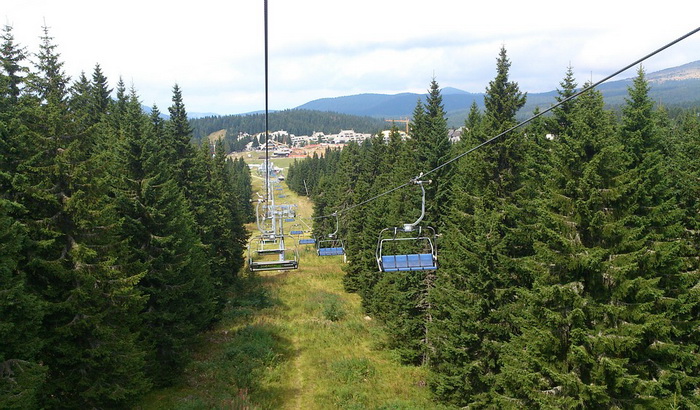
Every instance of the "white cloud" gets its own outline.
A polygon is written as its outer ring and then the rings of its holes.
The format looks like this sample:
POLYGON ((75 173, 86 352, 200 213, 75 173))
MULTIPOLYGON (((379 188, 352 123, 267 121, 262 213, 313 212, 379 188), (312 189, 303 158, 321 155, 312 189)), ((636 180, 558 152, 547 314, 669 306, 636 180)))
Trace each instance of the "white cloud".
MULTIPOLYGON (((538 2, 507 1, 489 2, 358 0, 351 2, 329 2, 325 0, 269 1, 270 104, 273 109, 292 108, 313 99, 368 92, 425 92, 433 75, 441 86, 450 86, 481 93, 495 74, 495 64, 500 46, 505 46, 512 64, 511 77, 525 91, 547 91, 557 88, 568 65, 572 64, 579 83, 599 79, 697 27, 696 13, 686 1, 670 0, 655 8, 642 7, 638 2, 593 0, 571 3, 549 0, 538 2)), ((82 70, 90 73, 97 62, 114 85, 121 75, 129 86, 132 82, 146 105, 157 104, 163 112, 170 103, 172 85, 179 83, 188 111, 228 114, 264 109, 263 2, 201 0, 181 8, 172 2, 127 0, 116 2, 29 0, 5 0, 6 22, 12 25, 17 42, 36 52, 44 19, 71 76, 76 77, 82 70)), ((700 33, 643 63, 649 72, 699 59, 700 33)))

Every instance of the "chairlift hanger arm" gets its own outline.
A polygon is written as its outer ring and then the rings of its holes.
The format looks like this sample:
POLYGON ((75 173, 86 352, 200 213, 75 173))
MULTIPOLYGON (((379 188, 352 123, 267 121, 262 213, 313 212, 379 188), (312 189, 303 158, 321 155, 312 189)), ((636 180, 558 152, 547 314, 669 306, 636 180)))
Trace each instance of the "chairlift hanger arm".
POLYGON ((338 232, 339 228, 339 221, 338 214, 339 213, 335 212, 331 215, 335 217, 336 224, 336 228, 334 232, 329 234, 328 237, 331 238, 335 238, 338 232))
POLYGON ((404 224, 403 229, 405 232, 409 232, 413 231, 416 227, 423 219, 425 215, 425 201, 426 203, 425 194, 426 196, 424 185, 433 182, 430 180, 425 180, 425 181, 418 179, 424 175, 421 173, 419 176, 412 180, 412 183, 420 186, 421 188, 422 195, 421 214, 418 219, 414 222, 410 224, 404 224))

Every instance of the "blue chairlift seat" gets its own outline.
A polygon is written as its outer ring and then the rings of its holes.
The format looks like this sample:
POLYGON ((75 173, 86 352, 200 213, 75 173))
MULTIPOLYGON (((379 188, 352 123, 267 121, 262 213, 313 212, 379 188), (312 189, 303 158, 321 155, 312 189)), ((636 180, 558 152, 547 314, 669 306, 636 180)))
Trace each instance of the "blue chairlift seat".
POLYGON ((406 255, 385 255, 381 257, 383 271, 387 272, 402 271, 410 271, 433 270, 437 270, 437 263, 432 254, 408 254, 406 255))
POLYGON ((334 256, 345 255, 343 240, 335 238, 333 239, 318 240, 317 245, 317 252, 318 256, 334 256))
MULTIPOLYGON (((302 235, 304 232, 300 230, 293 230, 289 233, 292 235, 302 235)), ((293 219, 292 220, 293 222, 293 219)))
MULTIPOLYGON (((285 235, 261 235, 250 239, 252 240, 248 244, 248 264, 250 271, 292 270, 298 268, 298 251, 296 246, 288 246, 284 241, 285 235), (277 246, 268 246, 273 244, 277 246)), ((293 239, 289 236, 289 244, 293 245, 293 239)))
POLYGON ((305 238, 299 240, 299 244, 305 245, 310 244, 314 244, 316 243, 315 239, 311 238, 305 238))
POLYGON ((419 227, 414 231, 404 231, 399 228, 385 228, 380 234, 376 254, 379 271, 384 272, 438 270, 437 255, 437 248, 433 241, 436 237, 434 229, 426 226, 427 227, 419 227))
POLYGON ((293 218, 285 218, 285 222, 293 222, 296 220, 293 218))
POLYGON ((327 247, 325 248, 319 248, 318 251, 318 255, 321 256, 333 256, 344 255, 344 248, 340 247, 327 247))

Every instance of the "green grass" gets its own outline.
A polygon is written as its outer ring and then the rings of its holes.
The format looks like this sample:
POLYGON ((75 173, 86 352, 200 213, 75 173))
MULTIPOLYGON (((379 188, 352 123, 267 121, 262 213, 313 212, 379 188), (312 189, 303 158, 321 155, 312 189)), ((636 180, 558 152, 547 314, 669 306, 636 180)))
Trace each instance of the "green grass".
MULTIPOLYGON (((215 328, 202 336, 191 363, 177 386, 151 392, 137 407, 143 409, 210 409, 214 408, 255 409, 422 409, 443 408, 432 403, 429 390, 426 386, 427 368, 401 365, 393 352, 385 349, 387 338, 380 324, 363 314, 358 295, 346 293, 342 287, 342 257, 319 258, 311 246, 301 246, 299 270, 280 272, 266 272, 243 279, 239 289, 234 292, 220 322, 215 328)), ((310 216, 311 207, 307 200, 290 194, 299 206, 301 216, 310 216)))

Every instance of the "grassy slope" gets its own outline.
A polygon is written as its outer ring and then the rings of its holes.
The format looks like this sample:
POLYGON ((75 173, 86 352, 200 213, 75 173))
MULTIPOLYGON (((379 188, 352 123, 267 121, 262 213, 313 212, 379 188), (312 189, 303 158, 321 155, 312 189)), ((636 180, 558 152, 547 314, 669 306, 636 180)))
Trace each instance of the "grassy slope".
MULTIPOLYGON (((384 348, 386 338, 380 324, 363 315, 358 295, 343 292, 342 283, 342 257, 319 258, 312 248, 301 246, 299 270, 283 272, 264 272, 241 281, 241 288, 233 295, 220 323, 203 337, 179 386, 152 392, 138 407, 146 409, 252 408, 289 409, 369 408, 384 409, 428 409, 439 407, 431 403, 426 381, 427 369, 401 365, 391 351, 384 348)), ((286 202, 299 204, 299 214, 305 218, 311 215, 311 206, 305 198, 299 198, 285 188, 286 202)), ((275 160, 276 166, 287 166, 292 160, 275 160)), ((259 188, 259 180, 253 182, 259 188)))

